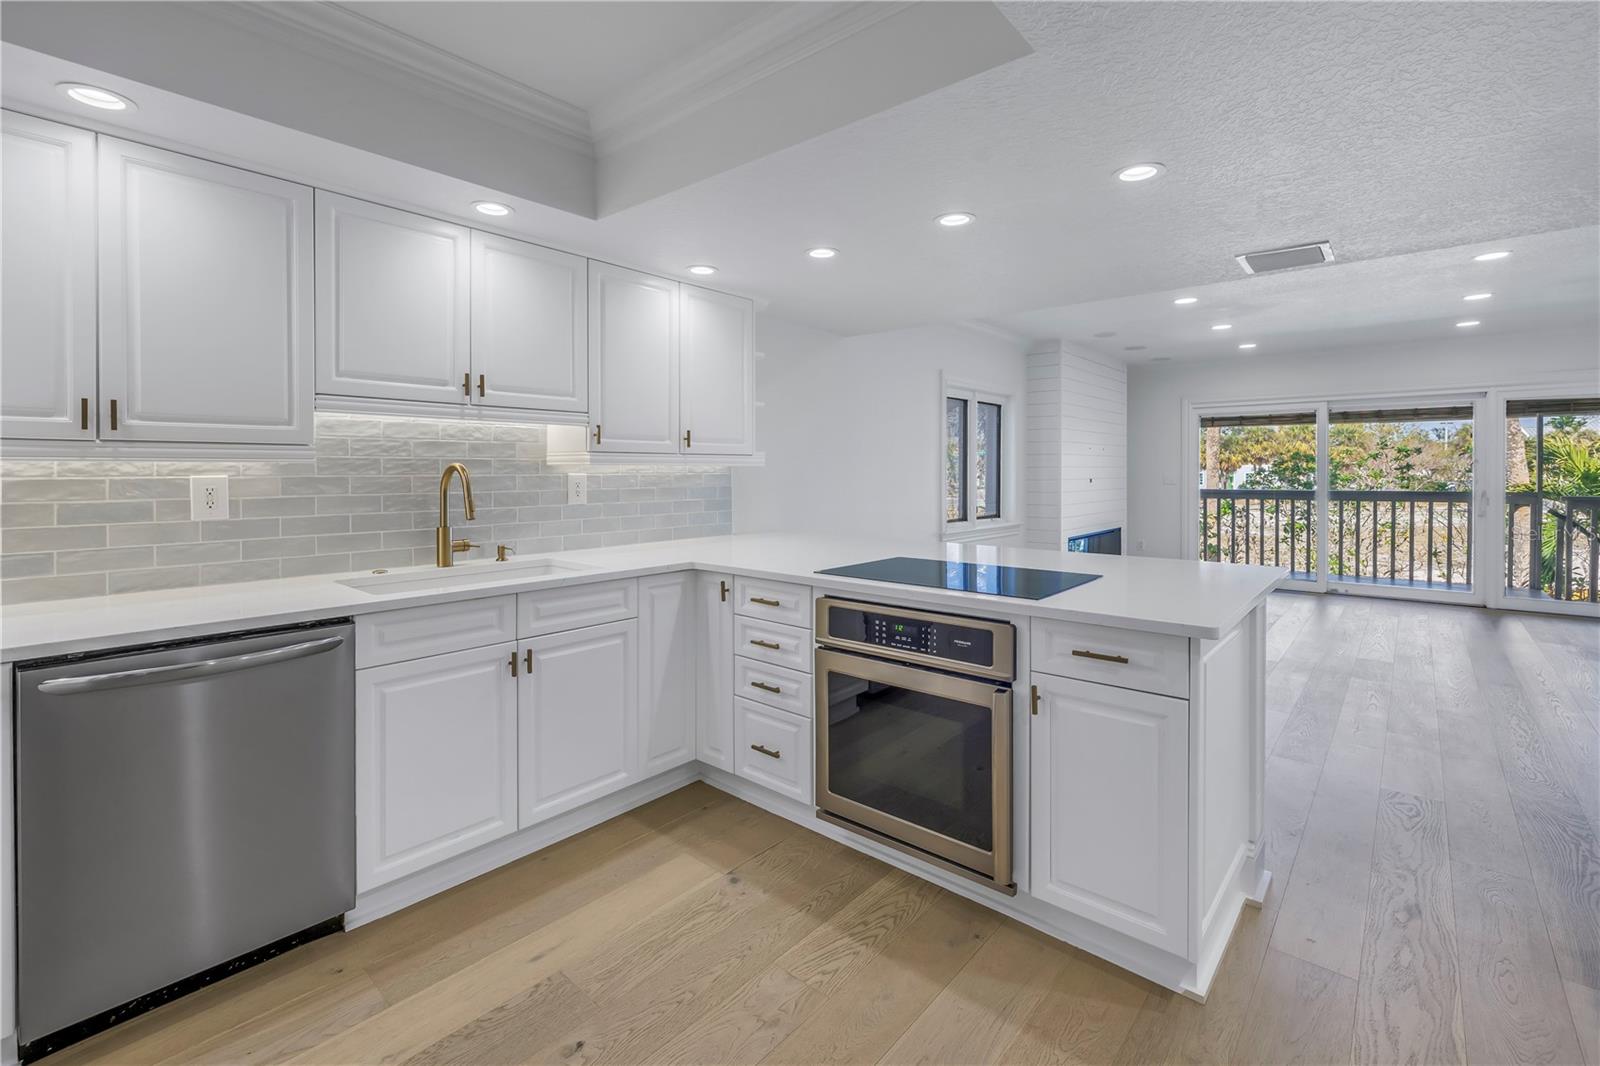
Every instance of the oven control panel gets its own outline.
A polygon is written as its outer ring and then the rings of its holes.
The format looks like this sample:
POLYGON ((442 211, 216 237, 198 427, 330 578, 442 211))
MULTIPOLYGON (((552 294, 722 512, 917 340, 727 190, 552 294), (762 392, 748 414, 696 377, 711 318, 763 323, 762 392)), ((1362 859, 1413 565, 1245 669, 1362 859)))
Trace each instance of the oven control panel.
POLYGON ((819 600, 818 640, 825 644, 851 645, 934 665, 948 664, 948 668, 960 672, 974 672, 1010 680, 1014 673, 1014 627, 1007 623, 942 615, 827 599, 819 600))

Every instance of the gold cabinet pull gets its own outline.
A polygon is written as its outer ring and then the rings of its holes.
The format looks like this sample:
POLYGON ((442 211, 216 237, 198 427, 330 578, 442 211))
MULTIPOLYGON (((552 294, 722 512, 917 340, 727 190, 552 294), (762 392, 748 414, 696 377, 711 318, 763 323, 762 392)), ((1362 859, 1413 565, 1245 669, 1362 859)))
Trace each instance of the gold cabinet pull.
POLYGON ((776 651, 781 649, 780 643, 756 639, 751 639, 749 643, 754 646, 776 651))
POLYGON ((518 677, 518 658, 517 654, 514 650, 509 659, 509 665, 511 676, 518 677))
POLYGON ((1038 686, 1030 686, 1030 711, 1033 716, 1039 715, 1039 693, 1038 686))
POLYGON ((118 400, 112 398, 109 402, 109 419, 111 431, 115 431, 119 428, 118 405, 118 400))
POLYGON ((525 650, 524 655, 524 662, 525 672, 531 676, 533 672, 533 654, 531 648, 525 650))
POLYGON ((80 428, 85 431, 88 431, 90 427, 90 401, 88 397, 82 397, 80 403, 80 428))
POLYGON ((751 749, 770 758, 777 759, 781 759, 781 750, 776 750, 768 748, 760 744, 750 744, 751 749))
POLYGON ((1086 658, 1098 661, 1120 664, 1129 664, 1129 659, 1125 656, 1102 653, 1080 649, 1075 649, 1071 651, 1071 656, 1086 658))
POLYGON ((471 390, 470 382, 471 378, 470 372, 465 372, 463 378, 463 391, 464 395, 470 396, 471 390))
POLYGON ((480 374, 478 378, 478 384, 477 386, 479 398, 485 397, 485 374, 480 374))
POLYGON ((750 603, 772 607, 781 607, 781 602, 775 599, 760 597, 750 597, 750 603))
POLYGON ((756 681, 752 681, 749 686, 755 688, 774 694, 781 694, 781 688, 764 682, 756 681))
POLYGON ((594 427, 593 434, 593 440, 594 444, 599 445, 602 440, 602 429, 601 425, 597 423, 594 427))
POLYGON ((730 590, 727 582, 725 581, 719 581, 720 591, 720 602, 726 602, 730 590))
POLYGON ((686 448, 692 447, 692 430, 686 430, 684 436, 684 444, 686 448))

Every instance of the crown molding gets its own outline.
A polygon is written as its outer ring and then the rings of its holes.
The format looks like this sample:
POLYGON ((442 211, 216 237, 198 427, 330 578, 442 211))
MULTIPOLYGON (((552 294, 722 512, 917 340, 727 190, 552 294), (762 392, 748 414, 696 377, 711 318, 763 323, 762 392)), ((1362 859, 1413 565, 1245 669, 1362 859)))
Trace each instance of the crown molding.
POLYGON ((782 4, 770 13, 745 20, 685 59, 639 82, 617 98, 589 110, 589 122, 597 155, 611 154, 679 121, 698 110, 730 96, 913 6, 903 0, 871 0, 864 2, 782 4))
POLYGON ((953 327, 967 330, 976 334, 1017 346, 1021 350, 1027 350, 1027 354, 1033 354, 1032 349, 1041 343, 1039 339, 1028 336, 987 319, 968 319, 948 323, 953 327))
POLYGON ((493 119, 527 134, 548 139, 589 157, 595 154, 587 112, 577 106, 489 70, 331 2, 257 2, 194 5, 212 17, 304 50, 308 43, 330 49, 342 63, 354 58, 387 73, 404 75, 413 91, 421 85, 435 100, 480 113, 487 109, 493 119))

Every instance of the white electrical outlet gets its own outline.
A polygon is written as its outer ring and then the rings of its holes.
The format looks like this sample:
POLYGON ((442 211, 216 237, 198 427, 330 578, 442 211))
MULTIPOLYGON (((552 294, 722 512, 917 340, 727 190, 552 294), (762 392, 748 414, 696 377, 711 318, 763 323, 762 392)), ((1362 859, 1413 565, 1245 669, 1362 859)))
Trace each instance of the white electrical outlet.
POLYGON ((589 497, 588 492, 587 473, 569 473, 567 483, 567 504, 587 504, 589 497))
POLYGON ((229 517, 229 480, 227 476, 191 476, 190 484, 191 520, 198 521, 225 519, 229 517))

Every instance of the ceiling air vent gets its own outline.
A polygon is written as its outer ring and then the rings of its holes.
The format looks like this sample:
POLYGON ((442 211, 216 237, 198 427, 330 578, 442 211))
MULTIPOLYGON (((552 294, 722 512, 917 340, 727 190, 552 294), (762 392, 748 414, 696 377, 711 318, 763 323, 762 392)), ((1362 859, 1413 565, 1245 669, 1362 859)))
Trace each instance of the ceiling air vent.
POLYGON ((1330 242, 1325 241, 1291 247, 1248 253, 1236 256, 1237 260, 1248 274, 1260 274, 1288 269, 1319 265, 1334 261, 1330 242))

